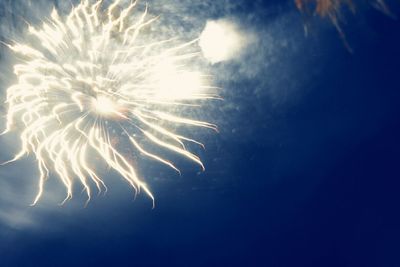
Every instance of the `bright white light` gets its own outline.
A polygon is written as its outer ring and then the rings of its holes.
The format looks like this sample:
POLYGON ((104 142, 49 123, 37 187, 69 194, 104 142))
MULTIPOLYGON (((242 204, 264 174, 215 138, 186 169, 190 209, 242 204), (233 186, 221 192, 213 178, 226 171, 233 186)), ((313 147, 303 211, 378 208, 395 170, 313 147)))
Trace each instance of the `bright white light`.
POLYGON ((208 21, 205 28, 201 34, 199 43, 203 53, 204 57, 208 59, 212 64, 217 63, 223 61, 230 60, 238 56, 243 49, 247 45, 249 40, 245 38, 234 23, 224 19, 219 19, 221 20, 208 21))
POLYGON ((94 106, 97 112, 104 115, 111 114, 115 112, 115 108, 116 108, 113 102, 108 98, 104 96, 100 96, 95 99, 94 102, 94 106))
POLYGON ((191 99, 198 99, 207 92, 206 82, 203 78, 201 73, 193 71, 189 71, 182 68, 172 60, 166 60, 161 62, 155 67, 154 71, 154 75, 153 79, 156 84, 155 88, 157 88, 154 95, 162 101, 180 100, 191 99))
POLYGON ((162 79, 160 79, 159 84, 159 91, 158 96, 161 98, 166 100, 171 99, 176 99, 174 100, 192 98, 199 94, 202 88, 202 80, 200 74, 196 72, 183 72, 181 73, 176 73, 169 75, 163 75, 162 79))

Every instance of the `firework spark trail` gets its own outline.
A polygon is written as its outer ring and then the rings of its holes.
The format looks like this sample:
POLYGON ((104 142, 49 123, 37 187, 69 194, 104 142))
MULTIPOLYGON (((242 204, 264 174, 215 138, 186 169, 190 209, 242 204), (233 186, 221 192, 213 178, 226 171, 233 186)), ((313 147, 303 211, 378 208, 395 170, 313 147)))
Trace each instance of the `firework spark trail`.
MULTIPOLYGON (((349 52, 352 52, 352 48, 348 42, 344 31, 341 24, 342 16, 342 10, 346 5, 354 14, 356 11, 356 1, 348 0, 295 0, 295 4, 300 11, 308 15, 314 13, 319 16, 323 18, 328 18, 332 23, 335 27, 339 35, 349 52)), ((369 0, 370 4, 383 13, 388 16, 396 19, 396 16, 392 13, 385 0, 369 0)), ((306 24, 304 27, 306 34, 309 32, 306 24)))
POLYGON ((197 72, 185 71, 186 65, 200 54, 189 49, 198 41, 194 40, 177 46, 172 46, 172 40, 155 41, 144 44, 139 43, 141 30, 155 21, 157 17, 148 19, 148 6, 138 18, 132 19, 137 2, 131 2, 127 7, 121 8, 120 0, 116 0, 104 8, 101 1, 93 2, 83 1, 71 10, 68 16, 61 16, 54 8, 50 18, 44 20, 40 29, 29 25, 28 30, 30 38, 27 43, 10 42, 7 46, 21 59, 21 63, 14 65, 14 72, 19 80, 7 90, 7 100, 8 108, 6 133, 14 129, 21 129, 20 137, 23 149, 9 162, 17 160, 30 153, 34 154, 37 160, 40 174, 38 192, 33 202, 35 205, 43 194, 45 181, 51 173, 55 173, 66 187, 67 195, 63 203, 73 196, 73 183, 76 179, 82 184, 89 201, 92 193, 91 186, 95 185, 99 192, 108 188, 87 159, 92 154, 96 154, 110 167, 116 171, 134 188, 136 194, 142 190, 154 201, 154 197, 146 185, 138 176, 132 163, 112 140, 116 134, 120 138, 126 137, 132 148, 141 154, 179 171, 169 160, 147 150, 142 143, 149 143, 184 156, 204 168, 200 158, 185 148, 185 142, 201 143, 178 134, 172 130, 174 125, 184 125, 210 128, 216 130, 216 126, 207 122, 199 121, 179 116, 180 107, 200 106, 203 100, 219 97, 208 92, 214 88, 203 84, 204 76, 197 72))

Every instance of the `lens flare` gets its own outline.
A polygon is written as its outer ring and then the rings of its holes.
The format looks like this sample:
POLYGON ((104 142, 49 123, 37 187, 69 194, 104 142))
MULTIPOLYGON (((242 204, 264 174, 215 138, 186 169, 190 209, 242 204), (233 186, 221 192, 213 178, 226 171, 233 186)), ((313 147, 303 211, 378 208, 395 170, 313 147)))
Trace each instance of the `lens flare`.
POLYGON ((37 203, 43 194, 45 182, 52 173, 59 177, 66 189, 66 197, 62 203, 72 198, 74 181, 81 183, 90 201, 93 185, 101 192, 107 188, 95 165, 98 161, 103 162, 122 176, 137 193, 142 190, 154 201, 154 197, 145 182, 138 176, 132 158, 128 155, 134 153, 160 162, 179 172, 176 166, 160 153, 154 152, 164 150, 176 153, 204 167, 199 157, 188 150, 184 143, 203 144, 178 133, 179 126, 203 127, 216 130, 216 125, 183 116, 189 108, 200 108, 204 101, 217 98, 214 87, 207 85, 207 76, 189 69, 199 56, 197 45, 198 40, 176 44, 176 38, 165 40, 150 40, 146 28, 153 30, 157 16, 149 19, 147 4, 143 12, 135 12, 137 1, 123 7, 120 0, 116 0, 106 7, 100 2, 83 1, 73 8, 67 16, 61 16, 55 8, 50 15, 39 28, 29 25, 25 42, 10 41, 7 45, 17 56, 19 63, 13 66, 18 81, 7 89, 7 126, 4 133, 14 130, 19 131, 22 144, 20 152, 9 162, 15 161, 31 152, 36 158, 40 175, 37 194, 32 205, 37 203), (128 151, 126 143, 130 146, 128 151))

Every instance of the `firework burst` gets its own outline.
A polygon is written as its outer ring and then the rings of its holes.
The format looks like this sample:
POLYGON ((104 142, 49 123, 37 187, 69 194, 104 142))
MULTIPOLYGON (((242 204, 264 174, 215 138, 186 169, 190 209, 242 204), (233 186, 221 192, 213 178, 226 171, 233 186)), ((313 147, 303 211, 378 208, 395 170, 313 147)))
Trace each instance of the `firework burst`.
MULTIPOLYGON (((309 15, 309 14, 313 13, 323 18, 327 18, 330 20, 337 30, 341 39, 350 53, 352 51, 351 47, 347 41, 346 36, 343 30, 340 22, 342 15, 342 11, 343 7, 347 6, 354 14, 356 10, 356 6, 353 0, 295 0, 295 3, 298 9, 302 12, 309 15)), ((384 0, 370 0, 371 5, 382 12, 386 15, 395 18, 396 16, 392 13, 384 0)), ((305 25, 305 30, 307 34, 307 25, 305 25)))
POLYGON ((154 202, 153 194, 136 172, 131 158, 118 144, 128 141, 132 152, 148 157, 179 171, 169 160, 145 148, 149 144, 182 155, 204 168, 200 158, 185 148, 185 143, 190 142, 203 146, 198 142, 179 134, 174 130, 177 125, 195 126, 216 129, 216 125, 181 116, 183 107, 200 107, 204 100, 218 98, 212 92, 213 87, 206 86, 205 76, 196 71, 187 71, 187 65, 200 55, 193 48, 198 40, 175 45, 175 40, 144 41, 142 31, 152 26, 158 17, 148 18, 147 4, 143 12, 134 17, 137 2, 133 2, 127 6, 121 7, 121 0, 117 0, 105 7, 101 1, 94 2, 84 1, 74 7, 67 16, 62 16, 54 8, 49 18, 44 20, 40 27, 29 26, 26 42, 11 42, 7 45, 18 57, 20 62, 13 67, 18 82, 8 88, 6 101, 8 105, 6 133, 15 129, 19 131, 23 148, 10 162, 31 153, 36 157, 40 174, 38 192, 32 204, 37 203, 43 193, 45 181, 53 173, 60 178, 67 192, 64 202, 73 196, 73 185, 76 180, 82 184, 89 201, 92 193, 92 187, 96 186, 99 192, 107 189, 102 177, 96 171, 93 162, 94 155, 120 174, 138 193, 142 189, 154 202))

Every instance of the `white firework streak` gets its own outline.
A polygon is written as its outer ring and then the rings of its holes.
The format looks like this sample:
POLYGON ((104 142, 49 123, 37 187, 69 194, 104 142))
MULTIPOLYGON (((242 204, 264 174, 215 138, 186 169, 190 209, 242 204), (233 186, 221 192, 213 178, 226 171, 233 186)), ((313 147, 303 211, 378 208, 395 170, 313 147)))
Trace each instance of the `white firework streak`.
POLYGON ((214 94, 206 92, 216 88, 202 84, 203 74, 183 70, 187 63, 200 55, 192 51, 197 39, 174 47, 171 40, 156 41, 140 44, 140 32, 155 21, 157 17, 147 19, 147 7, 135 20, 133 14, 137 2, 131 2, 127 7, 121 7, 121 0, 116 0, 106 7, 100 2, 83 1, 72 9, 68 16, 62 17, 54 8, 50 18, 45 19, 39 29, 29 25, 29 36, 32 40, 27 44, 14 42, 7 45, 22 61, 13 68, 18 81, 7 90, 7 100, 8 108, 6 133, 13 129, 20 129, 22 149, 9 163, 32 152, 36 157, 40 174, 38 192, 32 205, 36 204, 43 194, 44 184, 51 173, 55 173, 66 187, 67 195, 63 203, 73 197, 73 181, 78 180, 83 186, 89 201, 91 197, 91 185, 95 185, 99 192, 108 188, 88 160, 89 154, 94 154, 122 176, 135 190, 135 194, 142 190, 154 201, 153 195, 143 180, 139 178, 130 159, 118 145, 118 139, 125 137, 134 152, 149 157, 179 171, 170 161, 143 148, 143 141, 184 156, 204 168, 200 158, 186 149, 184 143, 193 142, 202 146, 199 142, 178 134, 172 128, 179 125, 204 127, 216 130, 216 125, 180 116, 181 110, 188 107, 200 107, 203 100, 219 98, 214 94))

